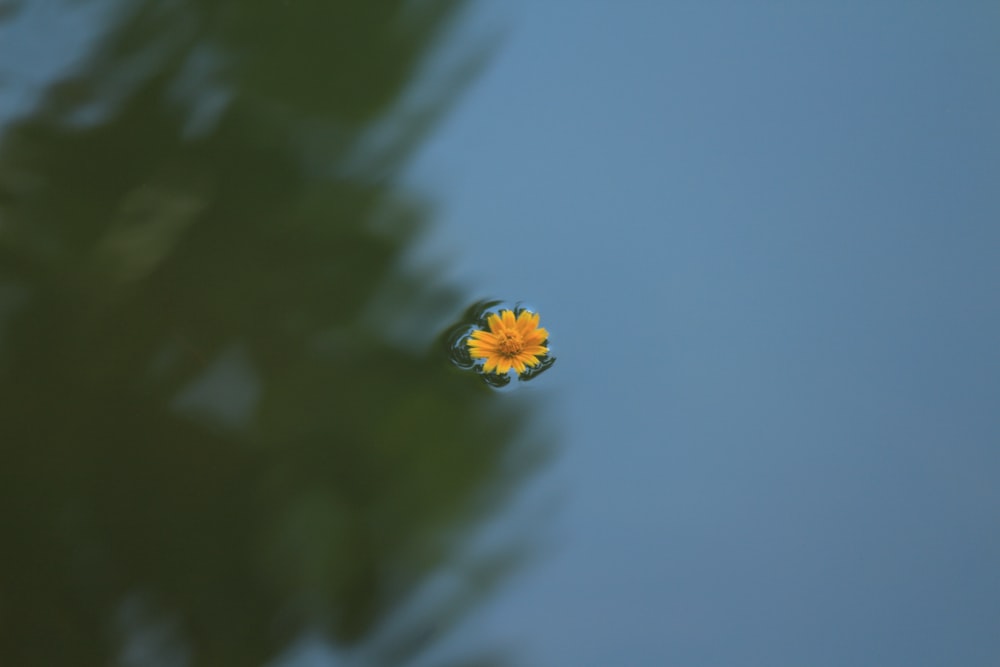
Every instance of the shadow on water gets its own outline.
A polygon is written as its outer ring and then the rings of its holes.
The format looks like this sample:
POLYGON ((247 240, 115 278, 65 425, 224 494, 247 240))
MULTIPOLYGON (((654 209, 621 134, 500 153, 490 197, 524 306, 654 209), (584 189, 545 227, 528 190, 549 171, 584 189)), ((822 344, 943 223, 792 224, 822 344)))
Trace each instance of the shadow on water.
MULTIPOLYGON (((153 0, 120 3, 84 64, 51 85, 34 111, 4 128, 0 143, 0 398, 0 665, 265 665, 306 634, 365 658, 364 664, 406 664, 440 639, 518 559, 520 548, 463 559, 464 541, 550 450, 525 434, 531 406, 499 399, 472 374, 458 373, 431 342, 464 297, 428 273, 404 274, 396 266, 426 217, 420 203, 393 183, 406 155, 483 59, 479 53, 428 70, 428 59, 462 9, 457 2, 376 2, 153 0), (416 595, 444 570, 463 581, 447 595, 416 595), (411 322, 410 345, 398 345, 400 322, 411 322)), ((461 664, 500 664, 487 654, 461 664)))

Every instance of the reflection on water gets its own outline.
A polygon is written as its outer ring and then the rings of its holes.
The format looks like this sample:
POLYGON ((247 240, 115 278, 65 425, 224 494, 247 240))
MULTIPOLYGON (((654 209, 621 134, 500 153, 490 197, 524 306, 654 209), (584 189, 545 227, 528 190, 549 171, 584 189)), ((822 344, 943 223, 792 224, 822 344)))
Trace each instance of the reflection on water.
POLYGON ((420 202, 394 185, 393 175, 431 117, 447 104, 468 63, 429 75, 421 65, 458 9, 455 2, 150 2, 126 2, 73 75, 52 83, 38 109, 4 128, 0 143, 0 479, 0 664, 241 665, 290 663, 302 641, 365 657, 364 664, 405 664, 436 641, 517 561, 518 547, 475 558, 461 557, 463 542, 541 459, 548 444, 523 438, 526 406, 497 398, 470 375, 455 374, 431 342, 443 318, 456 311, 462 296, 433 273, 404 274, 396 266, 424 219, 420 202), (428 86, 441 92, 416 111, 398 112, 401 103, 428 86), (407 347, 395 343, 400 322, 410 322, 407 347), (454 586, 431 586, 445 572, 454 586))
POLYGON ((518 304, 509 305, 497 300, 482 300, 471 305, 460 320, 445 333, 444 339, 453 364, 461 369, 475 371, 490 387, 501 388, 509 385, 512 371, 520 381, 529 381, 550 368, 556 362, 549 346, 547 330, 539 326, 540 315, 518 304))

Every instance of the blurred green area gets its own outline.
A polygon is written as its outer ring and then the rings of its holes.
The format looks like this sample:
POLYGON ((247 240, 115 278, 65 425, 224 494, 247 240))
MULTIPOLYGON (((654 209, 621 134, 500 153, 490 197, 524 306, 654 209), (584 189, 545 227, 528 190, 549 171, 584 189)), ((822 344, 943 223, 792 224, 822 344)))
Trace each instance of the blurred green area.
MULTIPOLYGON (((365 647, 375 664, 406 664, 451 627, 517 560, 518 546, 459 567, 463 542, 546 455, 551 443, 528 437, 533 406, 494 395, 474 377, 453 370, 432 340, 469 296, 440 282, 433 269, 406 273, 398 262, 428 219, 425 204, 395 183, 407 155, 483 61, 483 52, 427 66, 464 10, 458 1, 139 0, 115 3, 94 52, 70 74, 52 82, 36 109, 1 130, 0 154, 0 665, 262 665, 306 631, 318 633, 336 647, 365 647), (437 573, 462 567, 463 583, 451 596, 435 596, 387 635, 384 624, 437 573)), ((496 664, 487 654, 461 664, 496 664)))

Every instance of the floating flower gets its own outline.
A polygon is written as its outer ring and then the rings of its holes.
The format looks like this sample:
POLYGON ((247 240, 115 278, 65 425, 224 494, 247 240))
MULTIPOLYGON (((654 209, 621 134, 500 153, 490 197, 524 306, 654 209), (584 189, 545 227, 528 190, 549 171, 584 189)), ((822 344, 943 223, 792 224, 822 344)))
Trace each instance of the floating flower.
POLYGON ((548 348, 544 345, 549 333, 538 326, 540 318, 538 314, 523 310, 516 316, 512 310, 502 310, 497 314, 490 314, 487 320, 489 331, 478 329, 472 332, 466 342, 472 357, 485 360, 483 372, 505 374, 513 367, 520 374, 524 374, 529 366, 533 367, 539 365, 542 357, 548 353, 548 348))

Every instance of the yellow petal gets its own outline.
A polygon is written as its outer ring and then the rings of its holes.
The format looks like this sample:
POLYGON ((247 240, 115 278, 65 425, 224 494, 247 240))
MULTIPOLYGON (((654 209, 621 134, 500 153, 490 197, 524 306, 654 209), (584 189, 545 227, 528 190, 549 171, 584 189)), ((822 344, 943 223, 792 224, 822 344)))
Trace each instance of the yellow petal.
POLYGON ((522 335, 528 335, 536 329, 538 325, 540 317, 537 313, 531 313, 528 311, 523 311, 518 320, 518 327, 522 335))
POLYGON ((501 318, 494 314, 488 315, 488 324, 491 331, 495 333, 501 329, 501 318))
POLYGON ((501 316, 503 325, 507 328, 514 328, 516 322, 515 317, 513 311, 509 310, 505 310, 501 312, 501 316))
POLYGON ((547 339, 549 334, 545 328, 538 328, 525 335, 524 338, 526 344, 538 344, 547 339))
POLYGON ((496 338, 495 334, 482 330, 476 330, 471 333, 471 338, 477 340, 487 341, 492 343, 496 343, 496 338))

